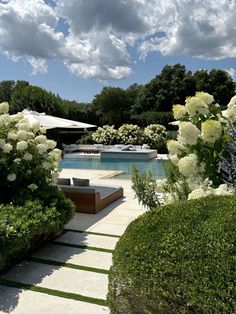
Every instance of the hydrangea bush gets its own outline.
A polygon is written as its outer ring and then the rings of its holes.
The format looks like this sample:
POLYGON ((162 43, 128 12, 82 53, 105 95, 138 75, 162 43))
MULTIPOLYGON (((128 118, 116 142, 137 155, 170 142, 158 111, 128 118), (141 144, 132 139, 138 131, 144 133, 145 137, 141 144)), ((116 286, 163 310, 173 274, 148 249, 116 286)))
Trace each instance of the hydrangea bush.
POLYGON ((180 120, 177 140, 169 140, 167 145, 172 166, 171 174, 167 175, 167 179, 157 181, 157 191, 164 192, 165 202, 173 202, 180 199, 180 195, 186 199, 193 199, 212 194, 221 195, 235 194, 235 186, 227 184, 223 178, 221 169, 222 159, 227 153, 226 146, 233 140, 231 131, 236 122, 236 95, 232 98, 223 116, 219 105, 214 102, 213 96, 203 92, 197 92, 195 96, 186 98, 186 105, 173 105, 174 118, 180 120))
POLYGON ((117 135, 117 131, 114 127, 114 125, 110 126, 109 125, 105 125, 102 127, 98 127, 98 129, 92 134, 92 138, 95 143, 101 144, 105 144, 110 145, 114 143, 116 139, 117 135))
POLYGON ((117 139, 118 137, 118 142, 121 144, 133 144, 133 145, 137 144, 141 144, 143 141, 143 132, 139 126, 131 124, 123 124, 118 130, 117 139))
POLYGON ((153 148, 159 149, 164 147, 163 146, 165 145, 166 141, 166 129, 163 125, 157 124, 151 124, 144 129, 144 137, 145 143, 147 143, 153 148))
POLYGON ((55 183, 58 176, 58 163, 61 157, 61 151, 55 148, 57 143, 52 140, 48 140, 44 131, 37 122, 30 124, 28 120, 24 118, 23 112, 15 115, 8 115, 9 104, 5 102, 0 104, 0 171, 1 175, 0 188, 0 203, 12 203, 22 202, 27 199, 32 199, 42 193, 47 192, 47 187, 55 183))

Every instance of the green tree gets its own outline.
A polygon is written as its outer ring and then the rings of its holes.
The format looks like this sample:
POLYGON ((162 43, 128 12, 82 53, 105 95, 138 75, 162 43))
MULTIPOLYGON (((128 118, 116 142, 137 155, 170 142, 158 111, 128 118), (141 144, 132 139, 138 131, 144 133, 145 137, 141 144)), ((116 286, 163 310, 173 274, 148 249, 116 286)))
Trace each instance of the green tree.
POLYGON ((226 106, 229 102, 231 98, 235 95, 236 89, 236 85, 229 74, 226 71, 214 69, 210 71, 209 75, 212 92, 211 93, 216 101, 216 102, 224 106, 226 106))
POLYGON ((52 93, 47 91, 42 88, 35 86, 24 86, 24 83, 23 86, 18 86, 14 91, 12 95, 11 105, 14 112, 23 111, 21 110, 27 109, 39 112, 45 112, 45 113, 57 116, 61 116, 63 113, 60 105, 61 99, 60 97, 55 95, 52 93))
POLYGON ((164 67, 159 75, 158 75, 147 84, 144 87, 140 93, 134 106, 132 106, 132 115, 140 114, 147 111, 154 112, 160 111, 167 112, 172 110, 172 104, 177 103, 184 104, 185 98, 188 96, 194 95, 195 91, 195 81, 193 77, 191 72, 186 70, 185 66, 178 64, 172 66, 168 65, 164 67))
POLYGON ((223 107, 226 106, 236 91, 236 85, 232 78, 226 71, 222 70, 214 69, 209 72, 207 70, 203 69, 203 70, 196 71, 194 74, 194 78, 196 83, 196 91, 203 91, 213 95, 216 102, 223 106, 223 107))
POLYGON ((10 103, 11 99, 11 96, 14 90, 15 82, 14 80, 5 80, 0 82, 0 103, 6 101, 10 103))
POLYGON ((117 127, 129 121, 130 117, 131 98, 130 98, 128 93, 124 89, 120 88, 112 87, 104 87, 100 94, 96 95, 92 103, 93 110, 95 111, 100 125, 108 124, 117 127))

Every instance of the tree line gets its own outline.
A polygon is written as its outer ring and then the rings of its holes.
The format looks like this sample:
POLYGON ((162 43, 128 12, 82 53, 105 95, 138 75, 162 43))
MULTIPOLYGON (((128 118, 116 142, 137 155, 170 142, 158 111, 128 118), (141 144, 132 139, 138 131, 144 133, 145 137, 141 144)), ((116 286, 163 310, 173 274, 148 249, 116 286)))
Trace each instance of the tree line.
POLYGON ((212 94, 217 102, 224 108, 232 97, 236 92, 236 85, 231 76, 225 70, 214 69, 210 71, 203 69, 199 70, 194 73, 186 69, 184 65, 178 64, 173 65, 167 65, 162 69, 161 73, 144 85, 134 84, 125 89, 117 87, 104 87, 100 93, 95 96, 91 103, 80 103, 76 101, 66 100, 40 87, 31 85, 26 81, 5 80, 0 82, 0 102, 4 101, 8 101, 10 105, 10 112, 15 113, 26 108, 32 110, 70 119, 86 122, 100 126, 107 124, 119 127, 125 123, 132 123, 143 127, 150 124, 155 123, 166 125, 173 117, 171 112, 173 104, 184 104, 186 97, 194 95, 196 91, 203 91, 212 94))

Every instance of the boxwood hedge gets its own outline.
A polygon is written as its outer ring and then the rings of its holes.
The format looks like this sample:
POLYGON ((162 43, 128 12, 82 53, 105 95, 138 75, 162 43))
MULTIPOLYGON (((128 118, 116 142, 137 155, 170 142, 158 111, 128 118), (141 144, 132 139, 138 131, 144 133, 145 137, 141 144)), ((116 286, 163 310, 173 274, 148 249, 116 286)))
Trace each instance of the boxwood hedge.
POLYGON ((204 313, 236 313, 236 196, 214 196, 186 202, 181 202, 150 211, 141 216, 129 225, 124 235, 120 238, 113 255, 113 263, 109 279, 108 303, 112 313, 204 313))
POLYGON ((24 257, 27 253, 30 250, 38 243, 50 236, 54 236, 59 233, 60 233, 63 227, 73 215, 75 210, 74 204, 68 199, 56 188, 50 187, 47 197, 43 200, 37 199, 33 201, 27 201, 23 204, 17 205, 9 204, 5 205, 0 203, 0 270, 7 265, 12 263, 19 258, 24 257))

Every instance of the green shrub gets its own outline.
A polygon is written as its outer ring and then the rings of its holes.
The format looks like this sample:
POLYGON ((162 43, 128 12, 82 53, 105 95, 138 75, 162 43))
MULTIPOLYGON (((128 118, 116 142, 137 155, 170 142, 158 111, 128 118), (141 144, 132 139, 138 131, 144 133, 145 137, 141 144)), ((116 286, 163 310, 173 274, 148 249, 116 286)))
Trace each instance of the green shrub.
POLYGON ((168 205, 147 212, 129 225, 125 233, 118 242, 113 257, 113 264, 109 280, 108 303, 112 313, 220 313, 236 313, 236 287, 235 283, 236 273, 236 255, 235 251, 236 239, 236 196, 212 196, 211 197, 168 205))
POLYGON ((6 205, 0 204, 0 269, 4 267, 7 263, 11 264, 16 259, 20 256, 25 256, 28 250, 30 250, 37 240, 41 239, 41 240, 45 239, 50 235, 55 235, 61 231, 65 223, 67 223, 74 213, 74 206, 70 200, 66 199, 64 195, 55 188, 52 189, 50 195, 50 201, 44 201, 38 200, 25 202, 25 204, 16 206, 11 204, 6 205))

